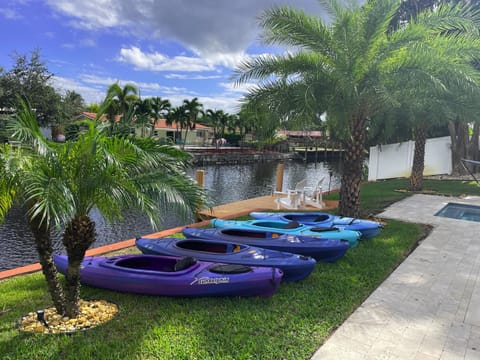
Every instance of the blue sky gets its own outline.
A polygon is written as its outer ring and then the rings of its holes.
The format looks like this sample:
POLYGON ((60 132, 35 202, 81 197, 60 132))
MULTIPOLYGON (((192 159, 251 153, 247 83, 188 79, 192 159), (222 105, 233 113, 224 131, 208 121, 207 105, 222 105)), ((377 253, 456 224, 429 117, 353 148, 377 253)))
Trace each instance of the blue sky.
POLYGON ((0 5, 0 32, 2 36, 2 51, 0 55, 0 66, 8 70, 13 66, 12 53, 27 54, 37 48, 51 73, 55 75, 53 85, 59 90, 73 90, 81 94, 87 103, 98 103, 103 99, 107 87, 118 80, 121 86, 131 82, 139 88, 141 97, 159 96, 170 100, 175 105, 197 96, 205 108, 220 109, 232 113, 238 111, 238 101, 246 87, 234 87, 231 81, 231 75, 239 61, 249 56, 286 50, 262 46, 259 40, 258 16, 263 10, 275 5, 290 5, 320 16, 323 11, 316 0, 1 0, 0 5))

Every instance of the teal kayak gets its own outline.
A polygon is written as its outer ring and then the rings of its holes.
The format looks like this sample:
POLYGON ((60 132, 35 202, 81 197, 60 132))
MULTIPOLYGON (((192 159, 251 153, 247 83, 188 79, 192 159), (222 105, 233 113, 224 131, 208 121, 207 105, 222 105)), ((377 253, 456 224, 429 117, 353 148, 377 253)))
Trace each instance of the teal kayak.
POLYGON ((362 239, 368 239, 378 235, 383 228, 382 224, 372 220, 344 217, 323 212, 251 212, 249 215, 253 218, 259 220, 269 220, 289 222, 295 221, 303 225, 319 227, 330 227, 348 230, 354 230, 362 233, 362 239))
POLYGON ((350 247, 354 247, 358 245, 358 241, 362 235, 359 231, 347 230, 329 227, 319 227, 304 225, 294 221, 289 222, 270 220, 247 220, 243 221, 229 220, 225 220, 216 218, 211 220, 211 226, 218 228, 230 228, 256 230, 265 231, 274 234, 287 234, 299 236, 308 236, 327 239, 331 239, 344 240, 348 241, 350 247))

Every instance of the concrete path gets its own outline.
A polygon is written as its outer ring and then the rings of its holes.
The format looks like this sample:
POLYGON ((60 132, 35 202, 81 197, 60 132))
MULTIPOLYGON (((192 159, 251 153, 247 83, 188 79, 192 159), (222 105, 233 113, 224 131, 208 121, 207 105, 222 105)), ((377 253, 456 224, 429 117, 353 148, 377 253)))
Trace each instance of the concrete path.
POLYGON ((480 222, 457 220, 434 216, 447 203, 456 203, 480 205, 480 197, 457 198, 428 195, 414 195, 387 208, 379 217, 434 225, 433 231, 415 250, 366 300, 335 332, 312 357, 313 360, 326 359, 344 360, 351 359, 480 359, 480 222))

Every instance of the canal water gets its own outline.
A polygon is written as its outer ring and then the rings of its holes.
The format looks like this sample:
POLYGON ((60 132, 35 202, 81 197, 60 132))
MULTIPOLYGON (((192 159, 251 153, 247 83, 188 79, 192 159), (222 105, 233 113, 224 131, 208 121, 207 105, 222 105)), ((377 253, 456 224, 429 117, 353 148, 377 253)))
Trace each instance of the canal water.
MULTIPOLYGON (((258 163, 235 165, 207 165, 190 169, 189 175, 194 177, 197 170, 204 170, 205 189, 213 201, 214 206, 265 195, 271 194, 275 187, 278 162, 258 162, 258 163)), ((38 262, 38 258, 33 239, 21 208, 13 208, 7 215, 4 223, 0 225, 0 271, 38 262)), ((325 177, 323 184, 325 191, 339 188, 340 180, 339 161, 315 162, 292 161, 284 162, 284 190, 294 187, 296 183, 305 178, 312 187, 320 178, 325 177)), ((96 221, 97 239, 92 247, 97 247, 151 233, 153 232, 147 219, 140 214, 130 213, 125 213, 124 220, 109 224, 96 212, 92 212, 92 218, 96 221)), ((183 219, 172 213, 164 212, 164 229, 171 228, 192 223, 194 218, 183 219)), ((60 234, 56 234, 54 247, 57 252, 63 252, 60 234)))

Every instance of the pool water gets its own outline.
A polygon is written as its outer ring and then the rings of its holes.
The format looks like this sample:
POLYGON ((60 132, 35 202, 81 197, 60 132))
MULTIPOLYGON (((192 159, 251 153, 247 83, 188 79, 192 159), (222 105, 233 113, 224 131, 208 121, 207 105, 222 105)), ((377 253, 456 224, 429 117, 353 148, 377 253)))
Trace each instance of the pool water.
POLYGON ((449 218, 456 219, 471 221, 480 222, 480 206, 467 205, 463 204, 452 203, 448 203, 448 204, 435 214, 435 216, 445 217, 449 218))

